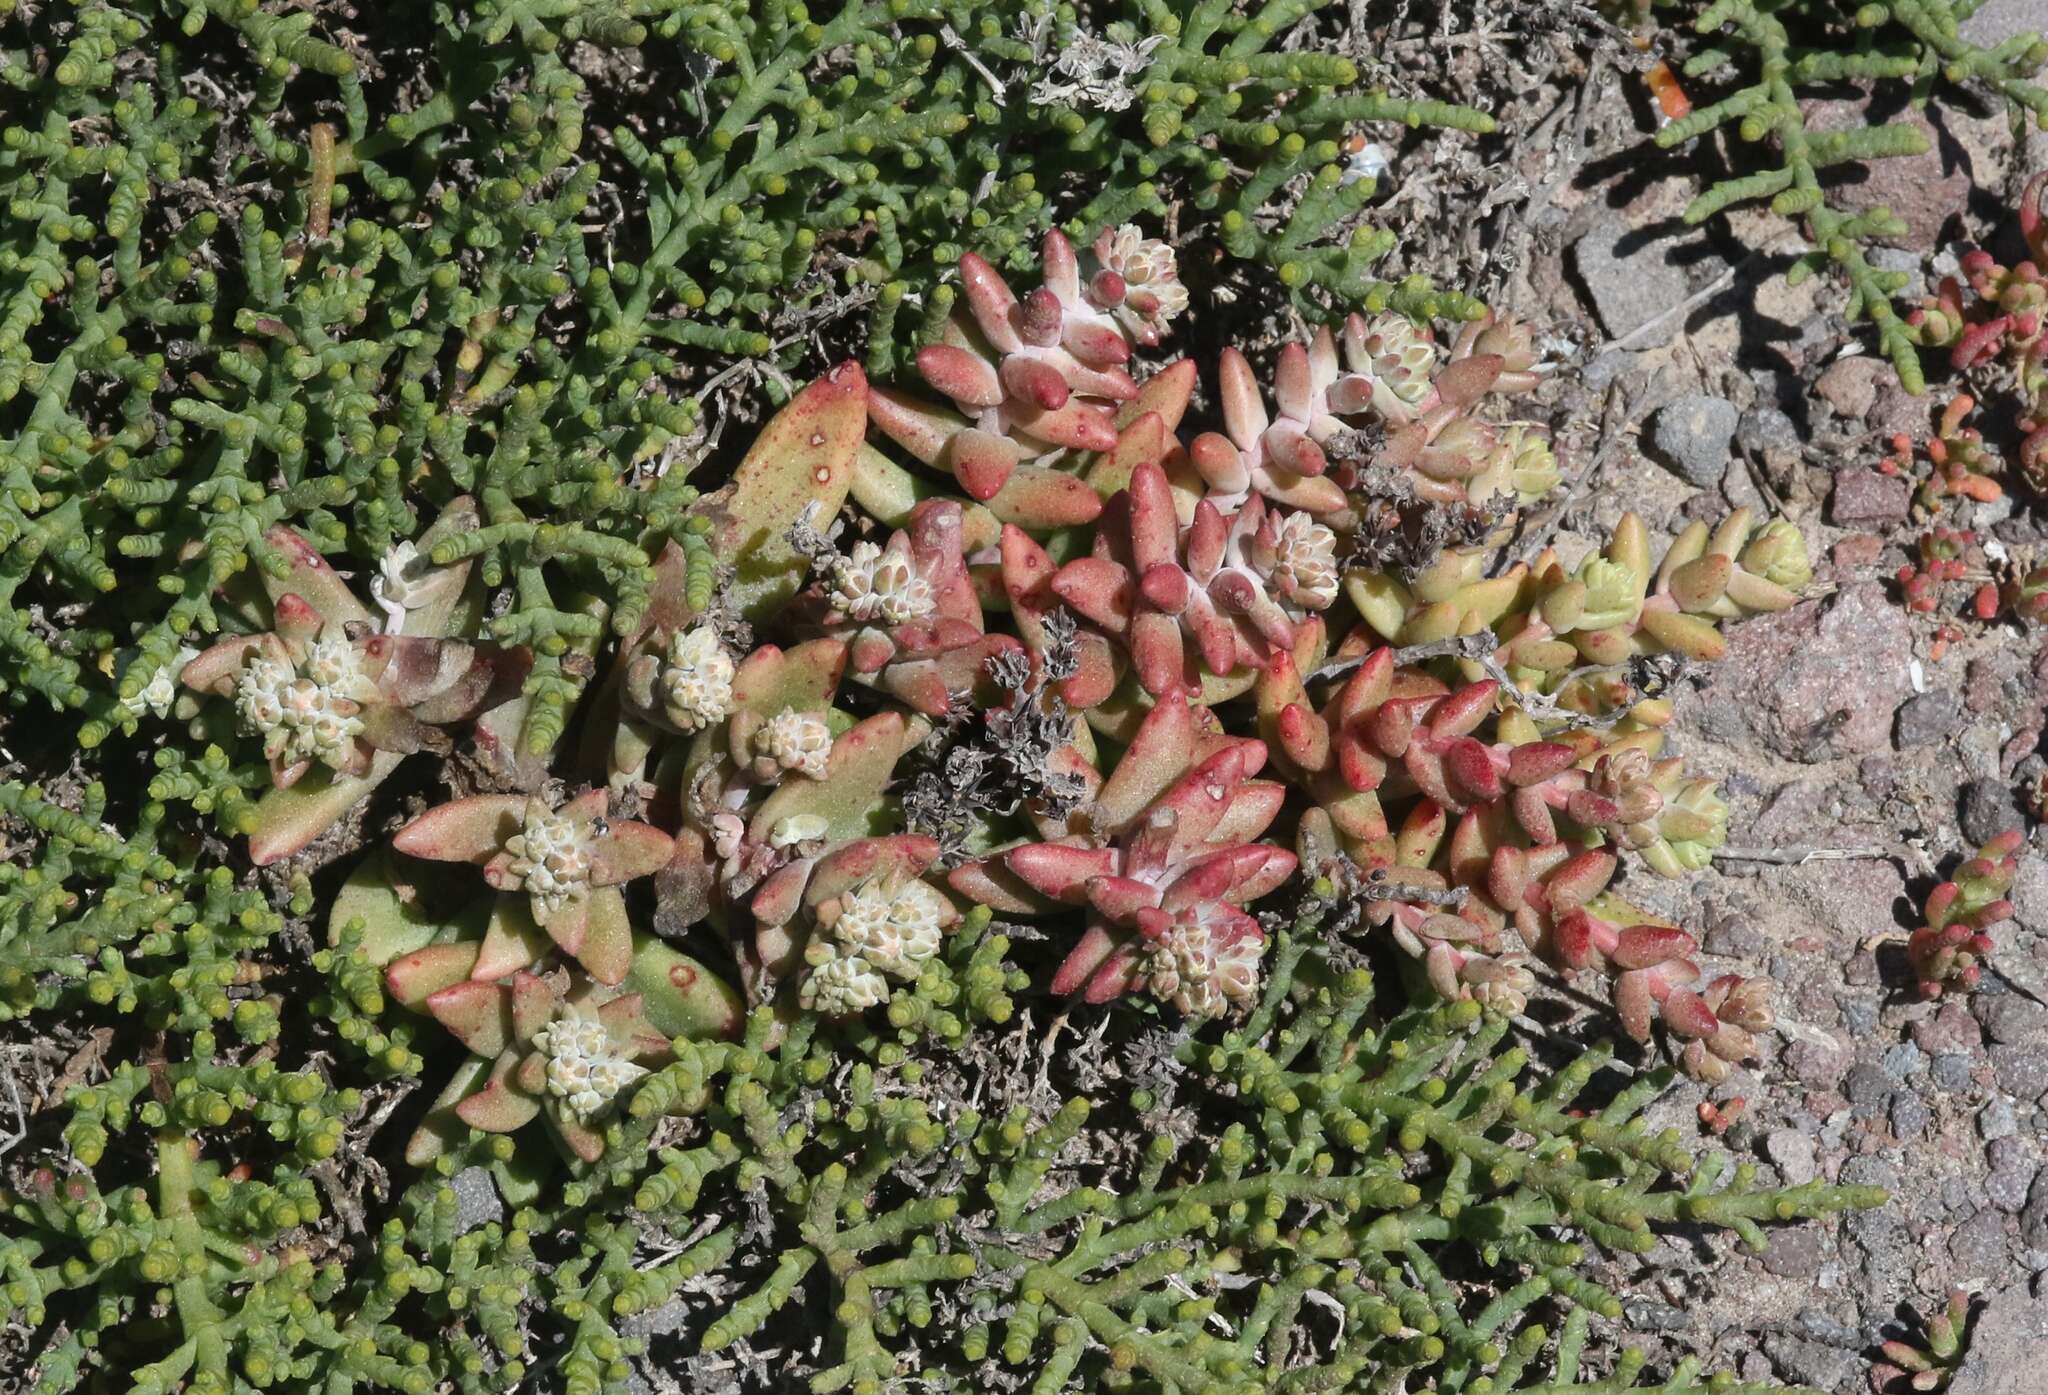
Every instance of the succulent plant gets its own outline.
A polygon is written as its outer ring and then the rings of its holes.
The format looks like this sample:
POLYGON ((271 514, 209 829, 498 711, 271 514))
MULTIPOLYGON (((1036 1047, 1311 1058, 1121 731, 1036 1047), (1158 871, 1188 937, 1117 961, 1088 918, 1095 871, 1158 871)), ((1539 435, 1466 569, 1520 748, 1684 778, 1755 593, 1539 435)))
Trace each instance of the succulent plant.
POLYGON ((981 605, 965 564, 962 548, 962 507, 956 500, 929 499, 914 506, 904 528, 892 532, 885 545, 865 540, 827 562, 813 593, 822 610, 825 633, 845 644, 851 676, 880 686, 911 708, 933 717, 944 715, 957 698, 984 686, 983 671, 988 661, 1019 644, 1008 635, 984 633, 981 605))
POLYGON ((1970 1339, 1972 1299, 1967 1290, 1952 1289, 1942 1310, 1925 1321, 1917 1342, 1889 1339, 1880 1344, 1881 1358, 1870 1367, 1869 1382, 1873 1395, 1925 1395, 1946 1390, 1967 1353, 1970 1339))
POLYGON ((1051 991, 1101 1003, 1141 988, 1192 1017, 1216 1016, 1247 1004, 1256 989, 1263 930, 1244 907, 1285 882, 1297 865, 1293 852, 1256 841, 1278 813, 1285 787, 1255 778, 1266 759, 1262 741, 1224 736, 1203 720, 1183 689, 1161 694, 1109 777, 1090 771, 1093 796, 1062 820, 1043 820, 1044 841, 1026 842, 952 871, 953 889, 1000 911, 1034 915, 1060 905, 1086 907, 1088 924, 1052 979, 1051 991))
POLYGON ((1931 999, 1947 992, 1966 992, 1977 986, 1984 962, 1994 947, 1990 932, 2013 915, 2013 906, 2007 896, 2017 876, 2019 850, 2024 836, 2016 829, 1997 835, 1957 868, 1950 879, 1936 886, 1924 905, 1925 923, 1912 932, 1906 948, 1920 995, 1931 999))
MULTIPOLYGON (((177 680, 190 690, 231 699, 240 726, 261 739, 275 791, 257 804, 250 833, 250 857, 260 866, 295 853, 345 814, 414 751, 449 751, 452 742, 441 728, 475 719, 490 708, 516 698, 530 659, 525 653, 450 637, 470 618, 465 593, 469 564, 421 567, 417 559, 403 565, 403 629, 385 632, 308 539, 290 529, 275 528, 264 539, 280 564, 263 575, 271 629, 221 640, 183 664, 177 680)), ((477 526, 473 505, 458 499, 422 538, 430 551, 436 542, 477 526)))
POLYGON ((1337 597, 1336 536, 1306 514, 1269 509, 1257 496, 1242 502, 1228 519, 1208 497, 1196 502, 1192 522, 1181 528, 1166 475, 1154 461, 1135 466, 1129 487, 1111 498, 1097 529, 1093 555, 1069 562, 1048 580, 1053 593, 1127 649, 1140 684, 1153 696, 1242 674, 1244 686, 1269 653, 1295 645, 1297 622, 1307 613, 1326 609, 1337 597))
POLYGON ((926 463, 948 468, 970 499, 994 504, 1021 468, 1026 490, 1043 486, 1045 462, 1065 452, 1107 452, 1117 442, 1116 406, 1139 397, 1139 388, 1126 369, 1135 342, 1154 344, 1167 319, 1186 304, 1169 249, 1127 227, 1106 233, 1096 248, 1111 257, 1085 280, 1073 247, 1058 230, 1048 231, 1042 245, 1044 283, 1020 299, 990 263, 970 251, 960 261, 963 309, 946 322, 942 341, 918 351, 917 368, 925 383, 951 401, 951 413, 880 387, 871 391, 870 408, 875 424, 926 463), (1140 277, 1137 309, 1131 299, 1132 280, 1119 266, 1140 277))
POLYGON ((835 739, 822 778, 783 779, 754 808, 720 808, 711 814, 700 896, 740 916, 747 985, 758 1001, 770 1001, 783 984, 794 981, 799 1004, 832 1015, 850 1015, 885 1000, 889 980, 915 982, 919 966, 936 955, 938 938, 960 918, 951 900, 921 879, 939 862, 939 844, 929 836, 906 833, 870 836, 869 828, 902 752, 924 733, 898 713, 885 712, 858 723, 835 739))
POLYGON ((600 787, 558 806, 533 795, 477 795, 452 801, 422 813, 395 834, 390 845, 400 853, 429 860, 479 863, 489 886, 524 899, 525 918, 513 913, 494 921, 478 970, 493 981, 534 960, 534 937, 527 929, 529 923, 602 984, 615 985, 625 979, 632 953, 632 932, 620 885, 661 871, 675 854, 674 839, 653 825, 609 816, 610 794, 600 787))

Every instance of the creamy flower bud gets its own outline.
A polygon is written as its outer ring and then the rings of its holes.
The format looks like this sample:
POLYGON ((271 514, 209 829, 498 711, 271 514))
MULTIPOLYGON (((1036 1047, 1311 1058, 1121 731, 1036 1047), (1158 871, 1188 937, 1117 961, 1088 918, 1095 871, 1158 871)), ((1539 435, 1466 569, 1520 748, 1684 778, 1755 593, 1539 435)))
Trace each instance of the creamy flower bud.
POLYGON ((899 537, 886 550, 871 542, 857 542, 849 554, 835 562, 829 598, 834 607, 856 621, 898 625, 925 619, 935 611, 936 601, 929 583, 916 570, 907 543, 899 537))
POLYGON ((1306 609, 1323 610, 1335 601, 1341 576, 1336 557, 1336 534, 1304 513, 1288 513, 1281 518, 1276 530, 1273 577, 1282 593, 1306 609))
POLYGON ((889 994, 887 981, 861 958, 847 955, 829 954, 815 959, 799 985, 798 995, 800 1007, 829 1016, 849 1016, 886 1001, 889 994))
POLYGON ((1221 1017, 1234 1006, 1249 1003, 1256 992, 1263 940, 1247 934, 1220 948, 1210 927, 1197 919, 1184 918, 1176 921, 1161 939, 1148 945, 1142 961, 1148 990, 1192 1018, 1221 1017))
POLYGON ((670 637, 656 683, 664 714, 682 732, 697 732, 726 717, 732 709, 735 666, 721 645, 715 629, 706 623, 670 637))
POLYGON ((546 1079, 548 1092, 562 1101, 562 1107, 579 1121, 588 1124, 603 1114, 622 1091, 634 1081, 647 1074, 647 1070, 621 1055, 602 1023, 583 1017, 564 1017, 536 1032, 532 1045, 547 1058, 546 1079))
POLYGON ((936 956, 949 906, 941 894, 921 880, 910 880, 893 889, 876 879, 842 896, 838 915, 831 927, 832 936, 846 955, 862 959, 875 970, 903 980, 916 979, 923 963, 936 956))
POLYGON ((1107 307, 1134 340, 1145 345, 1155 345, 1171 321, 1188 308, 1188 293, 1178 276, 1176 254, 1164 241, 1144 238, 1138 226, 1126 223, 1113 231, 1105 230, 1097 239, 1094 249, 1098 262, 1122 281, 1123 295, 1118 303, 1107 307))
POLYGON ((797 771, 814 779, 824 779, 832 745, 830 729, 821 716, 786 707, 756 732, 753 739, 755 749, 784 769, 797 771))
POLYGON ((824 838, 829 829, 829 824, 823 816, 814 814, 799 814, 786 817, 776 822, 769 831, 769 843, 776 848, 786 848, 824 838))
POLYGON ((591 867, 588 826, 548 809, 541 801, 529 801, 521 832, 506 841, 506 851, 512 855, 510 870, 519 877, 524 890, 547 911, 552 911, 588 892, 591 867))

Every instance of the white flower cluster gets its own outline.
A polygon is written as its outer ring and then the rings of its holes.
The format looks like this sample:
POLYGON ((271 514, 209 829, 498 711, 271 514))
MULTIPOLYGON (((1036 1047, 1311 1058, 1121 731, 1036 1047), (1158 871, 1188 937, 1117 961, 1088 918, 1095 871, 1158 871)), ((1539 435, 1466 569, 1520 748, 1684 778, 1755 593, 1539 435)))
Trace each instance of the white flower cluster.
POLYGON ((1164 240, 1146 238, 1135 224, 1124 224, 1098 238, 1094 251, 1105 268, 1123 279, 1125 295, 1112 313, 1140 343, 1155 344, 1167 325, 1189 307, 1189 292, 1178 276, 1176 254, 1164 240))
POLYGON ((786 707, 754 734, 755 749, 785 769, 797 771, 813 779, 824 779, 832 745, 831 732, 821 716, 786 707))
POLYGON ((317 640, 296 670, 290 662, 257 652, 249 657, 236 680, 235 706, 244 724, 265 738, 265 757, 291 764, 317 759, 337 771, 352 766, 356 739, 362 731, 361 705, 375 697, 375 686, 366 674, 356 647, 344 638, 317 640))
POLYGON ((1256 990, 1264 940, 1247 934, 1220 949, 1210 928, 1196 920, 1177 919, 1162 938, 1148 945, 1143 961, 1146 985, 1154 995, 1173 1004, 1187 1016, 1205 1018, 1222 1016, 1235 1004, 1249 1003, 1256 990))
POLYGON ((860 958, 828 952, 813 963, 799 985, 799 1006, 832 1017, 851 1016, 885 1001, 889 992, 887 981, 860 958))
POLYGON ((708 624, 701 624, 671 637, 659 675, 659 693, 666 716, 682 732, 697 732, 726 717, 732 709, 735 666, 719 642, 715 628, 708 624))
POLYGON ((832 928, 833 936, 844 952, 860 957, 878 971, 906 981, 916 978, 923 963, 937 955, 947 905, 942 895, 920 879, 906 881, 893 891, 879 881, 872 881, 843 896, 840 913, 832 928))
POLYGON ((801 1006, 830 1015, 849 1015, 887 1000, 889 977, 913 982, 924 964, 937 955, 948 906, 943 895, 921 880, 911 879, 893 888, 877 878, 843 895, 829 943, 815 943, 808 955, 812 964, 798 991, 801 1006))
POLYGON ((603 1114, 624 1089, 649 1072, 619 1054, 603 1024, 585 1017, 564 1017, 541 1029, 532 1040, 536 1049, 547 1057, 546 1087, 577 1120, 586 1124, 603 1114))
POLYGON ((1412 420, 1434 386, 1440 354, 1433 334, 1397 313, 1386 312, 1355 328, 1357 321, 1349 322, 1343 336, 1346 364, 1349 371, 1370 381, 1370 408, 1384 420, 1399 425, 1412 420))
POLYGON ((1316 522, 1307 513, 1291 512, 1281 518, 1276 531, 1274 577, 1285 584, 1295 602, 1311 610, 1325 609, 1335 602, 1341 574, 1336 555, 1337 537, 1331 529, 1316 522))
POLYGON ((524 890, 548 912, 559 910, 564 904, 587 893, 591 866, 588 826, 551 810, 539 800, 530 801, 519 833, 506 841, 506 850, 511 856, 510 870, 520 878, 524 890))
POLYGON ((852 618, 864 622, 878 620, 893 626, 928 618, 937 606, 930 584, 918 574, 906 543, 897 538, 886 550, 871 542, 857 542, 849 555, 834 562, 830 600, 835 608, 852 618))

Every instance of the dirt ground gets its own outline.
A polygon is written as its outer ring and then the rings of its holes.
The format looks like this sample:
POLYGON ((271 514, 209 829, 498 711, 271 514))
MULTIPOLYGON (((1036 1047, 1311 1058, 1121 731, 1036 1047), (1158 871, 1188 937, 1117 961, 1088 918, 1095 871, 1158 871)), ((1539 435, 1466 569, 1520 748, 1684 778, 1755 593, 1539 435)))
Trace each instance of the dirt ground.
MULTIPOLYGON (((1387 212, 1403 231, 1402 270, 1426 270, 1533 320, 1558 366, 1536 409, 1557 428, 1570 500, 1556 543, 1571 561, 1629 508, 1664 535, 1737 506, 1780 512, 1804 529, 1815 563, 1814 597, 1787 613, 1733 626, 1730 657, 1680 680, 1673 747, 1720 782, 1732 810, 1728 846, 1711 869, 1674 884, 1637 874, 1627 894, 1702 934, 1712 970, 1769 973, 1779 984, 1780 1031, 1768 1061, 1710 1093, 1745 1105, 1720 1144, 1791 1183, 1817 1176, 1892 1188, 1893 1205, 1868 1215, 1781 1230, 1760 1258, 1719 1237, 1675 1236, 1612 1274, 1637 1294, 1627 1316, 1640 1332, 1758 1379, 1773 1376, 1844 1395, 1866 1389, 1869 1348, 1959 1284, 1982 1296, 1977 1352, 1955 1391, 2039 1392, 2037 1321, 2048 1276, 2048 845, 2036 819, 1991 973, 1969 998, 1921 1002, 1908 984, 1902 941, 1929 889, 1981 840, 2024 821, 2017 798, 2039 779, 2048 659, 2039 631, 1971 624, 1935 658, 1935 619, 1906 613, 1895 577, 1923 528, 1904 484, 1871 470, 1899 430, 1920 436, 1958 385, 1931 366, 1928 394, 1910 398, 1844 317, 1845 289, 1825 274, 1792 288, 1780 276, 1802 244, 1791 223, 1757 210, 1699 229, 1679 218, 1701 179, 1729 167, 1718 142, 1668 156, 1646 145, 1656 120, 1641 72, 1650 60, 1579 6, 1533 4, 1410 24, 1378 76, 1495 111, 1498 137, 1421 139, 1395 156, 1387 212)), ((2048 162, 2040 133, 2015 136, 2003 111, 1963 104, 1933 114, 1931 153, 1844 177, 1845 199, 1891 204, 1910 231, 1879 263, 1923 278, 1953 267, 1957 249, 2009 236, 2021 185, 2048 162)), ((1966 524, 2017 561, 2042 552, 2042 501, 2023 496, 1972 508, 1966 524)), ((1659 1110, 1704 1145, 1698 1086, 1673 1092, 1659 1110)), ((1874 112, 1865 94, 1843 90, 1815 103, 1822 121, 1862 121, 1874 112)), ((1982 423, 1995 445, 1996 391, 1982 423)))

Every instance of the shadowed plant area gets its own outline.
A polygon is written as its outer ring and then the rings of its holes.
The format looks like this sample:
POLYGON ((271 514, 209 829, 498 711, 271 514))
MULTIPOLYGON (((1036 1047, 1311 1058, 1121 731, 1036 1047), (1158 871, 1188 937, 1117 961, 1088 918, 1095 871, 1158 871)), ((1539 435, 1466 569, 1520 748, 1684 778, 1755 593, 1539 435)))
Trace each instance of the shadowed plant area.
MULTIPOLYGON (((1847 1169, 1765 1172, 1727 1131, 1806 1013, 1769 960, 1729 967, 1688 891, 1730 841, 1729 762, 1688 749, 1683 695, 1762 626, 1830 592, 1796 507, 1754 491, 1667 520, 1597 488, 1570 337, 1410 269, 1397 228, 1428 180, 1381 187, 1403 143, 1491 158, 1494 117, 1383 74, 1373 35, 1418 37, 1407 8, 1286 0, 485 1, 474 4, 0 1, 0 1391, 63 1395, 1129 1392, 1133 1395, 1780 1395, 1803 1390, 1640 1318, 1669 1254, 1763 1253, 1775 1228, 1879 1211, 1888 1195, 1847 1169)), ((2018 831, 1989 836, 1915 907, 1911 982, 1947 1007, 1993 983, 2024 869, 2018 831)), ((1899 333, 1981 364, 2013 345, 2033 396, 2034 272, 1983 257, 1899 333)), ((1810 164, 1884 145, 1798 146, 1775 6, 1721 5, 1705 16, 1762 46, 1768 90, 1747 99, 1793 170, 1738 192, 1806 191, 1810 164)), ((1953 419, 1926 489, 1996 499, 1953 419)), ((1855 223, 1808 203, 1816 238, 1871 308, 1855 223)), ((2029 47, 1964 66, 2026 104, 2029 47)), ((1936 36, 1937 6, 1899 3, 1863 24, 1936 36)))

